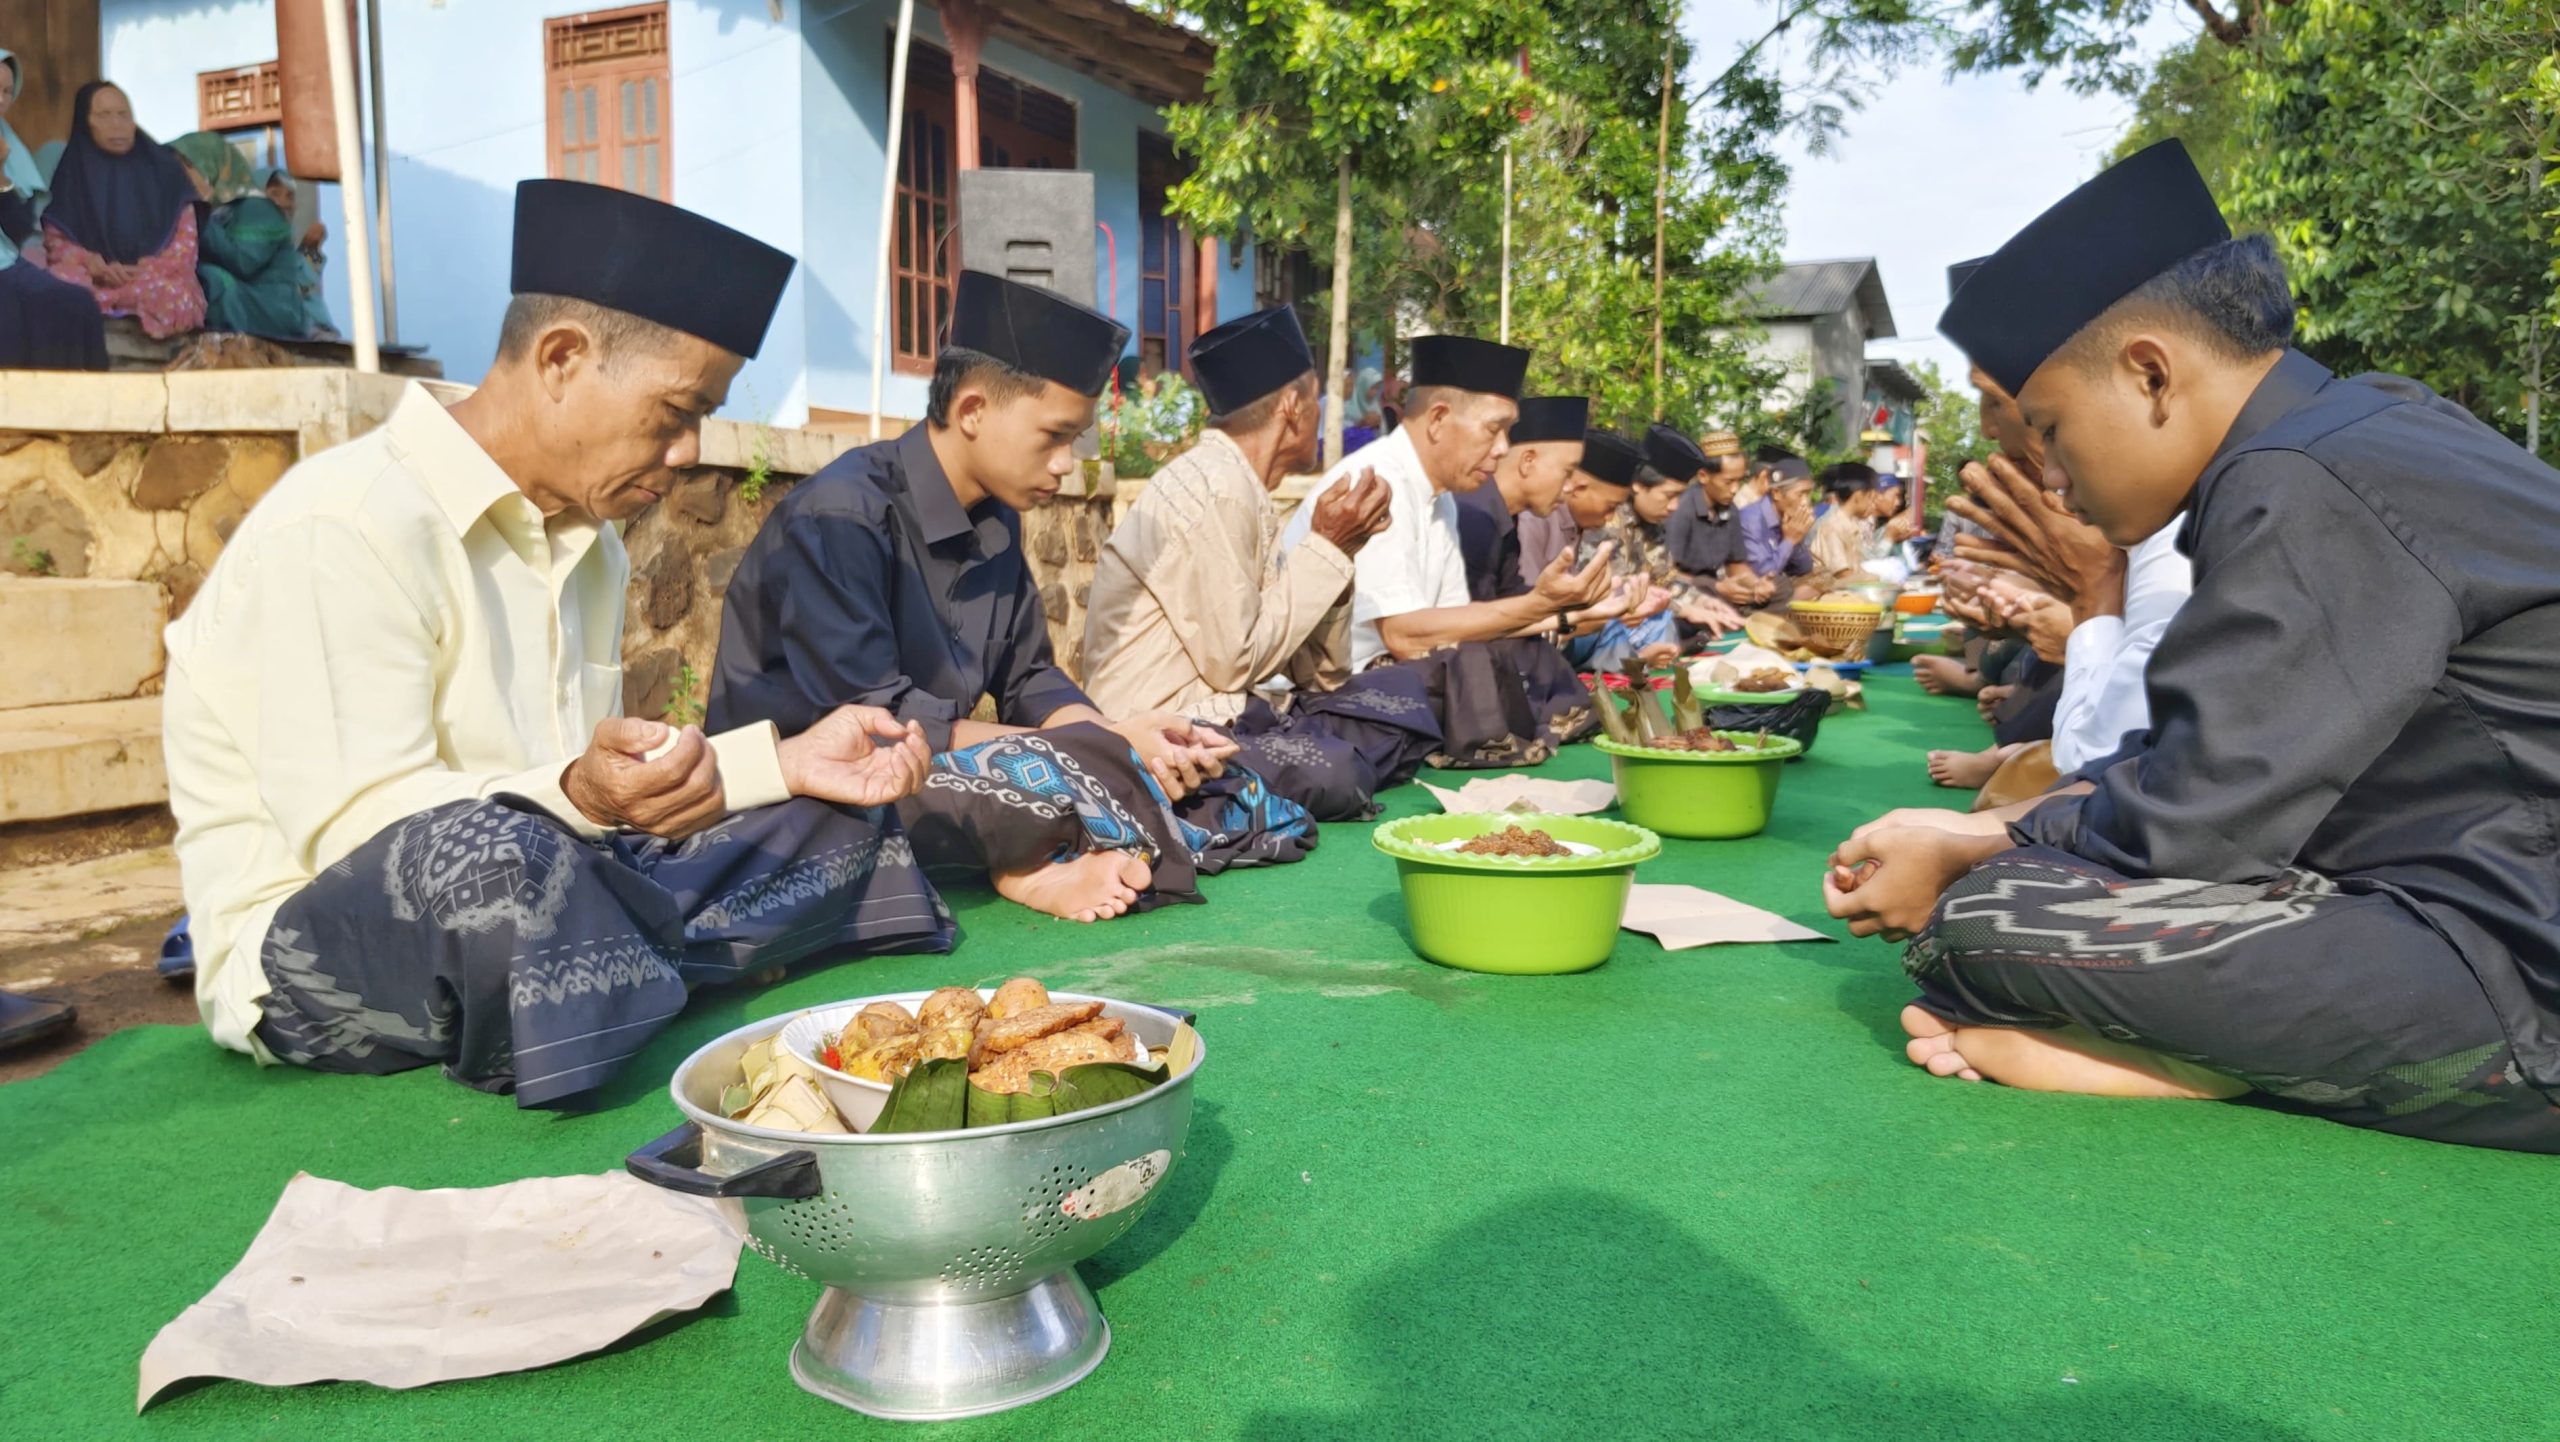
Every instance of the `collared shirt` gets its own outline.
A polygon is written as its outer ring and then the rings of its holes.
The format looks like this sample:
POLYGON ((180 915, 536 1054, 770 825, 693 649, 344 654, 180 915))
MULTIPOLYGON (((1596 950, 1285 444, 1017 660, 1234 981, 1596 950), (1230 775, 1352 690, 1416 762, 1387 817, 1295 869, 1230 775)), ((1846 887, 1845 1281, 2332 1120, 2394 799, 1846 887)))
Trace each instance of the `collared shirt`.
POLYGON ((1489 483, 1456 499, 1461 549, 1471 597, 1477 601, 1489 601, 1525 594, 1534 587, 1522 574, 1519 522, 1496 483, 1489 483))
POLYGON ((1810 574, 1815 563, 1806 539, 1788 543, 1776 497, 1765 496, 1740 511, 1739 524, 1742 540, 1742 559, 1751 572, 1763 577, 1810 574))
MULTIPOLYGON (((1352 669, 1360 672, 1382 658, 1392 659, 1377 629, 1380 618, 1471 603, 1460 545, 1455 497, 1440 491, 1426 474, 1407 430, 1399 429, 1342 458, 1309 493, 1312 498, 1341 478, 1372 468, 1391 489, 1390 525, 1364 545, 1356 559, 1352 631, 1352 669)), ((1303 502, 1284 532, 1282 545, 1293 552, 1312 536, 1313 504, 1303 502)))
POLYGON ((935 752, 951 748, 953 727, 990 695, 1002 724, 1036 728, 1058 710, 1091 702, 1053 662, 1044 607, 1021 546, 1019 514, 992 497, 963 510, 932 448, 925 424, 894 439, 848 452, 794 488, 762 525, 729 585, 708 711, 715 727, 765 719, 795 733, 842 704, 869 704, 920 724, 935 752))
POLYGON ((2292 867, 2402 899, 2459 951, 2499 1016, 2528 1081, 2560 1095, 2560 724, 2560 567, 2560 475, 2449 402, 2400 377, 2336 378, 2304 354, 2289 351, 2266 376, 2191 492, 2178 546, 2194 561, 2194 590, 2150 658, 2148 737, 2079 772, 2095 789, 2043 803, 2012 830, 2018 840, 2060 848, 2129 875, 2263 885, 2292 867))
POLYGON ((1326 538, 1314 537, 1284 557, 1278 544, 1279 519, 1261 478, 1230 437, 1213 427, 1156 473, 1101 550, 1088 603, 1085 656, 1088 692, 1114 718, 1167 709, 1213 724, 1226 724, 1244 711, 1256 686, 1283 674, 1300 687, 1332 690, 1348 679, 1352 560, 1326 538))
POLYGON ((1807 546, 1814 563, 1814 573, 1827 576, 1843 572, 1861 572, 1868 557, 1869 542, 1876 529, 1873 521, 1835 505, 1832 510, 1818 518, 1807 539, 1807 546))
MULTIPOLYGON (((163 734, 201 1014, 217 1043, 268 1059, 253 1037, 267 985, 257 952, 277 906, 390 824, 442 804, 508 793, 527 798, 587 836, 603 832, 563 795, 560 775, 621 704, 620 644, 628 560, 615 530, 566 513, 547 523, 533 504, 424 388, 412 384, 382 428, 295 466, 249 513, 186 613, 169 627, 163 734)), ((714 740, 730 805, 742 809, 785 799, 771 727, 714 740)))
POLYGON ((1709 501, 1703 484, 1693 483, 1675 504, 1662 529, 1662 546, 1673 568, 1692 579, 1711 581, 1723 575, 1730 564, 1744 559, 1743 540, 1736 509, 1731 504, 1717 505, 1709 501))
POLYGON ((2075 627, 2068 638, 2062 690, 2053 721, 2052 752, 2054 765, 2066 774, 2118 749, 2129 734, 2148 730, 2150 713, 2145 688, 2147 665, 2160 640, 2193 589, 2193 564, 2176 547, 2178 527, 2174 522, 2128 552, 2122 615, 2093 617, 2075 627))

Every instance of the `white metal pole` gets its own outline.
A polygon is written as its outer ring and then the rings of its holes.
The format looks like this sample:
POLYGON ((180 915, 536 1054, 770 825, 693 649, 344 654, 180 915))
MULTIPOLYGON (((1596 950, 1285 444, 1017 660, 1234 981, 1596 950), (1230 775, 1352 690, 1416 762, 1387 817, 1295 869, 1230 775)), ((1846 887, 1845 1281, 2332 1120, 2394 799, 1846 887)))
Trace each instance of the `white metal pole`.
POLYGON ((885 374, 892 341, 887 328, 896 220, 896 187, 901 158, 904 100, 915 0, 901 0, 893 54, 873 319, 873 362, 870 393, 870 439, 881 440, 885 374))
POLYGON ((328 48, 342 214, 348 246, 346 270, 349 279, 351 335, 357 370, 371 374, 380 370, 373 285, 375 278, 365 195, 352 36, 343 0, 323 0, 324 35, 328 48))
POLYGON ((1512 143, 1506 139, 1503 152, 1503 201, 1499 336, 1501 343, 1508 344, 1510 340, 1511 316, 1513 206, 1514 164, 1512 143))
POLYGON ((396 293, 393 247, 390 157, 385 126, 384 72, 381 11, 386 0, 366 0, 369 106, 371 127, 382 334, 384 342, 397 345, 396 293))

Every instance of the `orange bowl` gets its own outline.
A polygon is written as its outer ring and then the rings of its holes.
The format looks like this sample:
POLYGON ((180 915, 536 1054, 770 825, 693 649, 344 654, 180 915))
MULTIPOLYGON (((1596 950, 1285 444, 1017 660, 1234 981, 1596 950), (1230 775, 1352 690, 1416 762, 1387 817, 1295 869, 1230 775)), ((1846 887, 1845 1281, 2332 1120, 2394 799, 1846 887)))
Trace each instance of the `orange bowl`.
POLYGON ((1895 608, 1898 613, 1911 615, 1927 615, 1936 612, 1941 593, 1931 592, 1906 592, 1897 598, 1895 608))

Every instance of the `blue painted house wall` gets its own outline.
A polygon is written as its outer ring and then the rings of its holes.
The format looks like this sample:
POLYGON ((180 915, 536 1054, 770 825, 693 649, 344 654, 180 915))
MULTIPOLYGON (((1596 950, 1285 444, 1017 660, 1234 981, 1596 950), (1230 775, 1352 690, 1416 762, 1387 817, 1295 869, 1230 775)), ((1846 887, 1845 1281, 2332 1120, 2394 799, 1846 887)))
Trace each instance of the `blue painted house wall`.
MULTIPOLYGON (((782 0, 778 18, 769 0, 669 0, 671 198, 803 258, 760 356, 740 375, 727 414, 789 426, 805 422, 810 408, 868 412, 894 0, 782 0)), ((553 0, 383 0, 387 129, 392 149, 393 253, 399 340, 426 344, 455 379, 475 379, 490 362, 506 297, 514 183, 547 173, 543 21, 579 11, 553 0)), ((164 140, 194 127, 197 72, 274 58, 273 0, 100 0, 106 73, 130 91, 142 124, 164 140)), ((1139 300, 1137 133, 1164 128, 1153 106, 1002 40, 987 42, 984 65, 1069 99, 1077 108, 1078 167, 1095 175, 1097 217, 1118 240, 1116 316, 1134 328, 1139 300)), ((321 217, 331 227, 330 304, 343 330, 348 312, 336 187, 323 187, 321 217)), ((1250 251, 1241 267, 1219 260, 1219 319, 1252 309, 1250 251)), ((921 415, 925 382, 890 372, 882 409, 891 416, 921 415)), ((1104 246, 1097 243, 1097 302, 1112 305, 1114 279, 1104 246)), ((943 44, 938 13, 918 6, 917 40, 943 44)))

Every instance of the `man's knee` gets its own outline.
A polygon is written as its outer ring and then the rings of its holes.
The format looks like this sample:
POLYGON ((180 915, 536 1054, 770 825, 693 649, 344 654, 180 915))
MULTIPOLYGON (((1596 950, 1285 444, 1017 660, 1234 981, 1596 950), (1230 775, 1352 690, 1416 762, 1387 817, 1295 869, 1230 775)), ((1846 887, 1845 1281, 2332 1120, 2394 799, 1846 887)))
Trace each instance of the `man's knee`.
POLYGON ((584 850, 584 842, 563 823, 528 802, 493 798, 445 805, 402 819, 379 838, 381 875, 395 919, 406 922, 426 920, 448 930, 477 934, 505 926, 530 939, 549 935, 566 907, 584 850))

